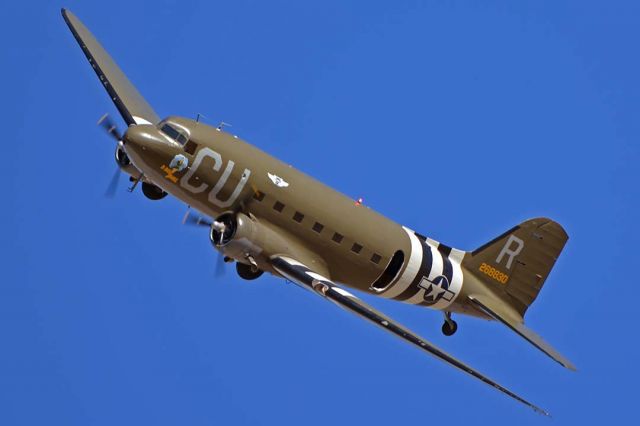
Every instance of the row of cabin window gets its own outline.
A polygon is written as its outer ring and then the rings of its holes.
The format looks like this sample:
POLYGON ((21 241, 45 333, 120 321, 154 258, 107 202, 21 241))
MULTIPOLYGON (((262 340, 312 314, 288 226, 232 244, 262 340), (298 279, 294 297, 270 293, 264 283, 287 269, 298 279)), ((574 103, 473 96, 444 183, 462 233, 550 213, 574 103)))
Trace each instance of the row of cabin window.
MULTIPOLYGON (((304 214, 296 210, 292 218, 295 222, 300 223, 304 220, 304 214)), ((335 232, 332 237, 332 241, 340 245, 344 238, 344 237, 341 233, 335 232)), ((362 250, 363 246, 355 242, 351 247, 351 251, 359 255, 362 250)), ((315 222, 312 228, 313 231, 319 234, 323 231, 324 227, 321 223, 315 222)), ((279 201, 276 201, 273 206, 273 209, 279 212, 283 212, 285 205, 279 201)), ((377 265, 382 259, 381 255, 374 253, 369 260, 377 265)), ((254 194, 254 199, 261 202, 265 198, 265 194, 259 191, 254 194)))

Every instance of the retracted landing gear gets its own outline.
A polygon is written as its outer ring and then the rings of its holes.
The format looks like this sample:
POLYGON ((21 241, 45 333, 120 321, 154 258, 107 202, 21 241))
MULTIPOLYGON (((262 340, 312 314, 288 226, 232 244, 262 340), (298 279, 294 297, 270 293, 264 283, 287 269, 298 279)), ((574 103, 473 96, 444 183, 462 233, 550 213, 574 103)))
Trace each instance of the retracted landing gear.
POLYGON ((141 187, 142 185, 142 192, 148 199, 153 200, 158 200, 162 199, 166 197, 167 193, 157 186, 146 182, 142 182, 141 187))
POLYGON ((263 271, 258 269, 253 268, 251 265, 247 265, 240 262, 236 262, 236 268, 237 272, 240 277, 246 280, 254 280, 260 277, 263 273, 263 271))
POLYGON ((444 315, 445 319, 443 324, 442 327, 442 333, 446 336, 450 336, 454 334, 457 330, 457 324, 451 317, 451 312, 444 311, 444 315))
POLYGON ((236 268, 238 275, 242 278, 246 280, 254 280, 258 278, 262 275, 264 271, 260 270, 255 260, 251 255, 247 255, 246 258, 249 263, 249 265, 239 262, 236 263, 236 268))

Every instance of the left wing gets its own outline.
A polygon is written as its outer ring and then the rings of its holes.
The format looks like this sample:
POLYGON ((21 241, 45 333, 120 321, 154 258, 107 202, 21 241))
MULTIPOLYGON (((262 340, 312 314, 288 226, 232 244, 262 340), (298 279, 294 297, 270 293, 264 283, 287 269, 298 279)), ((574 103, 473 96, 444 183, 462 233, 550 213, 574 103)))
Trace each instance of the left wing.
POLYGON ((314 272, 303 264, 293 259, 283 256, 273 256, 271 260, 273 268, 284 277, 305 288, 309 289, 336 304, 342 308, 363 318, 432 355, 493 387, 542 414, 549 416, 549 413, 524 399, 453 357, 442 350, 383 314, 321 275, 314 272))
POLYGON ((74 14, 65 9, 61 9, 62 16, 92 67, 128 126, 138 124, 155 124, 160 121, 159 117, 93 35, 74 14))

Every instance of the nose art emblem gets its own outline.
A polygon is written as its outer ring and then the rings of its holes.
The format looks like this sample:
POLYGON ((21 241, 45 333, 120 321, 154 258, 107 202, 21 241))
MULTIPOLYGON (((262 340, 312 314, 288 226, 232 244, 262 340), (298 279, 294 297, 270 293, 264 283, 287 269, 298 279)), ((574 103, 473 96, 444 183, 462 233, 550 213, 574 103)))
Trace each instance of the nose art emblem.
POLYGON ((166 173, 165 178, 177 184, 178 177, 173 174, 183 171, 188 165, 188 160, 185 156, 181 154, 177 154, 170 162, 169 166, 163 165, 161 166, 161 170, 166 173))

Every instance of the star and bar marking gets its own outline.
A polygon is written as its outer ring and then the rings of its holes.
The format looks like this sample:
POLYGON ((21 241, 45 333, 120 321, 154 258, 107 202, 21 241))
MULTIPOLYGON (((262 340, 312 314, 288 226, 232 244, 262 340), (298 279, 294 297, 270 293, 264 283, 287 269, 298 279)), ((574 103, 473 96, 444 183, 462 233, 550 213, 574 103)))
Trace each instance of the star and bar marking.
POLYGON ((427 277, 423 277, 418 286, 425 290, 424 300, 430 303, 434 303, 443 298, 447 301, 451 301, 455 295, 455 293, 448 290, 449 285, 448 280, 445 276, 441 275, 430 281, 427 277))

